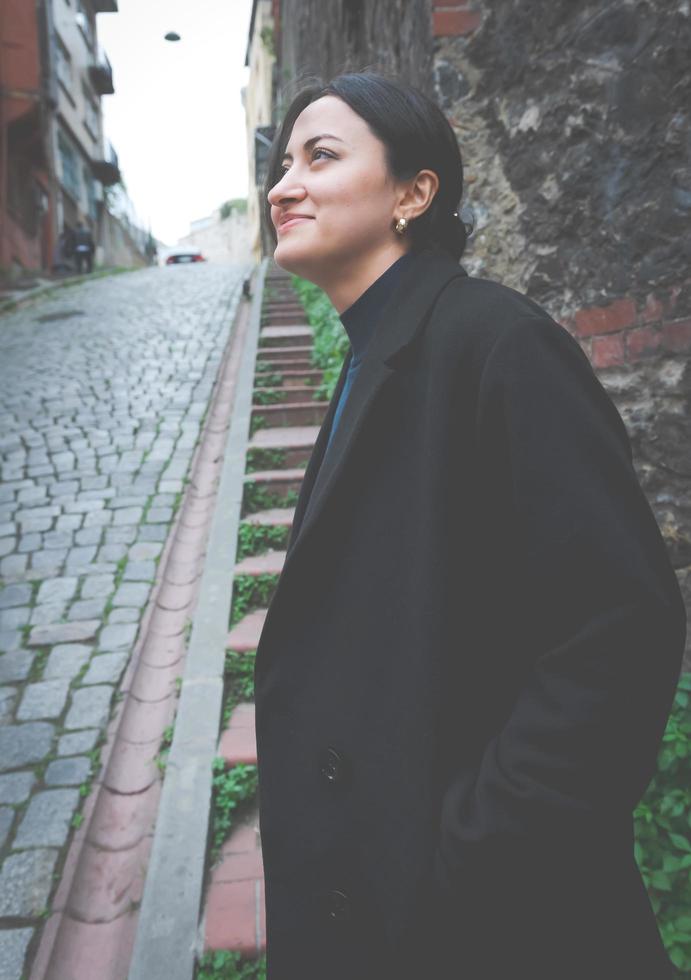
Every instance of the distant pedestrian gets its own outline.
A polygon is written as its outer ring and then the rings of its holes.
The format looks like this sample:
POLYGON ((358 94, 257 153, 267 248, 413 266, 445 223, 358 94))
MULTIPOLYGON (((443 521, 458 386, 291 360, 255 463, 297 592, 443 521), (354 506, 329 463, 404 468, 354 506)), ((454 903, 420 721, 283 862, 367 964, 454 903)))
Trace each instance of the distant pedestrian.
POLYGON ((463 187, 462 159, 453 129, 436 103, 410 85, 362 71, 302 90, 288 108, 269 157, 266 211, 278 266, 321 287, 338 313, 351 343, 302 482, 283 568, 256 651, 255 696, 260 828, 265 885, 268 980, 661 980, 674 975, 634 854, 632 811, 650 782, 678 681, 687 627, 683 600, 660 530, 636 475, 626 426, 577 340, 535 301, 502 283, 469 274, 459 263, 468 233, 458 213, 463 187))
POLYGON ((87 273, 91 273, 93 266, 93 255, 95 248, 94 240, 89 229, 87 229, 81 221, 77 223, 76 230, 74 234, 74 245, 77 268, 77 273, 80 274, 84 267, 87 273))

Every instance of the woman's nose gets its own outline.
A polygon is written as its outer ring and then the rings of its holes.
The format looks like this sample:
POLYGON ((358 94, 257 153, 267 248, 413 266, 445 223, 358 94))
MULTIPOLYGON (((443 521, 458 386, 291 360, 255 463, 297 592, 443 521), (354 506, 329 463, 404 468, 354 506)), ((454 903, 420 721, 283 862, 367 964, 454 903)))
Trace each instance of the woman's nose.
POLYGON ((304 198, 305 190, 294 180, 290 180, 289 174, 286 174, 271 188, 267 195, 268 200, 270 204, 276 206, 286 201, 304 198))

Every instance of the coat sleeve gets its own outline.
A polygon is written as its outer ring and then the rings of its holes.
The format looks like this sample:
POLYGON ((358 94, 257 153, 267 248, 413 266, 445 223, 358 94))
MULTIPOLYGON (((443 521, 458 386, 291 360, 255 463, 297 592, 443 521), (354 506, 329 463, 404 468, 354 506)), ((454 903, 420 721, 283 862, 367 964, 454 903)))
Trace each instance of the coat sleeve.
POLYGON ((686 633, 686 616, 680 590, 655 518, 637 479, 625 425, 577 341, 555 321, 538 315, 519 318, 503 331, 485 359, 479 383, 475 425, 482 469, 511 529, 510 546, 517 550, 522 592, 535 625, 517 693, 504 722, 469 769, 456 773, 443 798, 434 874, 448 886, 467 871, 532 838, 577 842, 630 814, 654 774, 657 755, 678 680, 686 633))

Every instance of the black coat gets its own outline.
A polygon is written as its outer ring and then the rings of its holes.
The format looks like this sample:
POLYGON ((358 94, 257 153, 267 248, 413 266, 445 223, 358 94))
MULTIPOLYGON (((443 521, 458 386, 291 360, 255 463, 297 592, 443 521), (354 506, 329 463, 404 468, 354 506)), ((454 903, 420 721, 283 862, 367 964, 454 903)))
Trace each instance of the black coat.
POLYGON ((591 980, 662 980, 672 973, 633 853, 632 811, 651 779, 680 669, 687 624, 682 598, 661 534, 635 474, 625 425, 576 340, 533 301, 503 284, 470 276, 447 255, 426 249, 388 302, 350 393, 328 456, 319 468, 350 356, 346 360, 302 483, 286 560, 257 649, 255 685, 260 827, 264 861, 268 980, 476 980, 514 977, 591 980))

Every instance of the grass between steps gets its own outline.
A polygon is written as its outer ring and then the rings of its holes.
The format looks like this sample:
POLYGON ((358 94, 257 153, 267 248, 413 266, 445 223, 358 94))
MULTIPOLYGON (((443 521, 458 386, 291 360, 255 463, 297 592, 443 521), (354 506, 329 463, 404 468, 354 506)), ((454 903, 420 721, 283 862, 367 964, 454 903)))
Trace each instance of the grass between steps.
POLYGON ((266 956, 262 955, 258 960, 248 960, 243 958, 240 953, 228 951, 211 951, 204 954, 199 961, 196 980, 266 980, 266 956))

